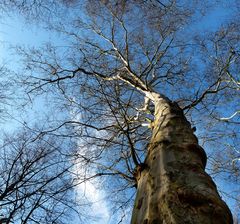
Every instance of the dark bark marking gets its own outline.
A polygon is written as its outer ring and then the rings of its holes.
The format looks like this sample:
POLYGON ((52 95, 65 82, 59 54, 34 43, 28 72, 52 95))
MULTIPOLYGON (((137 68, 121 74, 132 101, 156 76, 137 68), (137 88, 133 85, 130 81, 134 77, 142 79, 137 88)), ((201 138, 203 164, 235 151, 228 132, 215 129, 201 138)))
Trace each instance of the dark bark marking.
POLYGON ((137 209, 140 209, 142 205, 143 201, 143 197, 138 200, 137 209))
POLYGON ((148 224, 148 219, 145 219, 143 223, 144 224, 148 224))
POLYGON ((140 163, 135 169, 133 174, 136 180, 140 177, 142 171, 148 168, 148 165, 145 163, 140 163))

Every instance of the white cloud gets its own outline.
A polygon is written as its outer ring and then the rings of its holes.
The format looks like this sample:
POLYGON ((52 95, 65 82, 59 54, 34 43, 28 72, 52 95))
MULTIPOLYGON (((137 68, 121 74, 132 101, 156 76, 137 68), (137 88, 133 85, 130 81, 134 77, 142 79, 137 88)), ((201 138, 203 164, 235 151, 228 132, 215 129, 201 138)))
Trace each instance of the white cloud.
POLYGON ((110 212, 109 212, 107 204, 104 198, 105 198, 105 192, 102 190, 97 189, 94 185, 94 184, 88 181, 87 183, 81 184, 76 187, 77 192, 78 192, 79 199, 80 201, 83 195, 87 198, 86 199, 91 203, 91 211, 88 212, 91 212, 93 214, 94 218, 90 223, 101 224, 105 224, 109 223, 110 217, 110 212))
MULTIPOLYGON (((77 200, 81 201, 84 196, 91 205, 89 210, 85 211, 88 212, 92 217, 93 215, 93 220, 89 221, 89 223, 93 224, 105 224, 109 223, 110 217, 110 212, 108 208, 107 203, 105 199, 106 197, 106 193, 96 181, 97 180, 92 179, 90 180, 84 181, 85 176, 93 176, 95 173, 95 169, 93 166, 92 168, 86 167, 85 168, 83 164, 81 164, 81 158, 77 159, 76 158, 75 165, 73 172, 77 177, 77 182, 84 182, 76 186, 77 200)), ((78 143, 79 149, 78 153, 80 154, 87 155, 90 150, 92 151, 94 147, 91 149, 84 147, 84 143, 79 140, 78 143)), ((81 121, 82 118, 80 113, 73 113, 76 111, 72 111, 71 114, 72 120, 77 121, 81 121)), ((94 134, 99 135, 97 132, 94 134)))

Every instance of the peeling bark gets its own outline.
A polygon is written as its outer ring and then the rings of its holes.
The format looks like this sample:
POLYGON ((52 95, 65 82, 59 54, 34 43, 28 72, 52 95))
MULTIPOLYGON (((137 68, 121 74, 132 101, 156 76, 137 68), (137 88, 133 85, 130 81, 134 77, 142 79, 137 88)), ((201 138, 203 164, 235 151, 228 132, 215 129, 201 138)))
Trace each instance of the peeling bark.
POLYGON ((194 134, 190 124, 186 119, 180 107, 176 104, 165 98, 155 98, 155 120, 153 124, 153 132, 146 159, 143 166, 136 169, 137 189, 137 194, 133 211, 131 224, 227 224, 232 224, 233 222, 231 213, 226 204, 219 195, 215 184, 209 175, 204 171, 207 158, 204 150, 198 144, 198 140, 194 134))

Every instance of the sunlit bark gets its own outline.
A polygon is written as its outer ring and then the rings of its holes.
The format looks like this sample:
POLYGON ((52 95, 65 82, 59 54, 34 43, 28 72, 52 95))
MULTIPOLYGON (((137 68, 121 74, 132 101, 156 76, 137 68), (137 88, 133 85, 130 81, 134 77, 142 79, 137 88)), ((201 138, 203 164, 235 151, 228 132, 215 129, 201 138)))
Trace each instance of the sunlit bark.
POLYGON ((152 125, 153 131, 152 138, 148 148, 148 151, 145 163, 140 166, 136 169, 137 187, 137 194, 134 207, 131 224, 159 224, 163 223, 168 224, 194 224, 229 224, 233 223, 231 212, 219 195, 215 184, 209 175, 204 171, 206 164, 206 155, 203 149, 198 145, 198 141, 191 128, 190 124, 186 119, 182 111, 177 104, 173 103, 169 99, 157 98, 155 101, 155 120, 152 125))

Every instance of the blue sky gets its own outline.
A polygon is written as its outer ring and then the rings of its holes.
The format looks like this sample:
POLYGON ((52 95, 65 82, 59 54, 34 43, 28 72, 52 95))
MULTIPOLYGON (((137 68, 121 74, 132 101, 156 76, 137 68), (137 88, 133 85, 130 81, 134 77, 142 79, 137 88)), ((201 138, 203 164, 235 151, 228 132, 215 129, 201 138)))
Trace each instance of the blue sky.
POLYGON ((15 60, 18 59, 13 55, 13 51, 9 51, 8 47, 10 45, 14 46, 19 44, 21 45, 23 44, 27 46, 40 46, 43 42, 51 40, 51 35, 47 32, 40 29, 37 26, 33 25, 26 25, 23 20, 20 16, 16 17, 10 17, 12 18, 7 18, 0 22, 0 29, 1 51, 1 60, 4 61, 6 60, 15 63, 16 66, 17 64, 15 60))
MULTIPOLYGON (((12 17, 6 19, 0 23, 0 63, 6 64, 16 71, 21 68, 19 59, 14 52, 14 45, 23 45, 27 47, 39 47, 43 44, 47 42, 52 42, 61 44, 62 42, 60 38, 53 34, 33 24, 25 24, 23 18, 19 17, 12 17)), ((94 187, 95 186, 91 182, 78 186, 76 189, 81 196, 84 191, 85 197, 93 203, 92 208, 89 212, 91 213, 94 210, 96 217, 95 221, 91 220, 88 224, 106 224, 110 223, 115 224, 115 221, 111 222, 110 212, 108 208, 107 202, 103 199, 106 197, 104 190, 101 191, 94 187)), ((0 128, 6 131, 14 131, 17 127, 21 126, 23 119, 27 122, 32 119, 38 114, 40 117, 41 111, 45 108, 42 101, 38 99, 31 107, 34 111, 29 110, 29 112, 25 114, 20 114, 16 111, 12 111, 10 107, 12 119, 6 123, 3 124, 0 128), (21 123, 18 123, 19 120, 21 123)))

